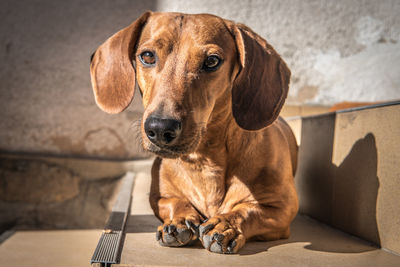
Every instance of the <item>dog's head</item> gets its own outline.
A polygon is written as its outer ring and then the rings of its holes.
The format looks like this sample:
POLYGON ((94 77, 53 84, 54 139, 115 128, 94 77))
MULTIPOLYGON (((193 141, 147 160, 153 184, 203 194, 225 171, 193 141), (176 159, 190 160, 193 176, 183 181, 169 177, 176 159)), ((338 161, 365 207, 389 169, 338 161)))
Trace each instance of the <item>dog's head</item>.
POLYGON ((97 49, 91 61, 91 78, 97 104, 103 110, 110 113, 118 113, 125 109, 133 98, 136 78, 143 97, 144 113, 142 123, 143 144, 146 149, 164 157, 174 157, 194 151, 198 145, 217 104, 223 99, 229 99, 224 104, 230 106, 237 125, 246 130, 258 130, 271 124, 277 117, 287 95, 290 73, 285 63, 268 43, 245 26, 208 14, 190 15, 175 13, 156 13, 146 12, 129 26, 116 33, 97 49))

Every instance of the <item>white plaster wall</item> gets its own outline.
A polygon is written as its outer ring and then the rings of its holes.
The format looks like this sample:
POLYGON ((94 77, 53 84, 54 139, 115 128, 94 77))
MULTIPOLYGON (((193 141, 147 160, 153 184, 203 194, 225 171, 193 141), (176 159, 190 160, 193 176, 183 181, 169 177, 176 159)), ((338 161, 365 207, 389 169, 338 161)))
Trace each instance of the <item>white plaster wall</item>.
POLYGON ((247 1, 241 0, 221 1, 213 0, 209 1, 159 0, 156 8, 161 11, 174 11, 190 13, 211 13, 246 24, 269 41, 284 58, 292 70, 291 87, 287 104, 312 104, 329 105, 343 101, 379 101, 400 99, 400 0, 386 0, 382 1, 342 0, 333 1, 325 0, 292 1, 288 0, 275 0, 267 1, 257 0, 247 1))

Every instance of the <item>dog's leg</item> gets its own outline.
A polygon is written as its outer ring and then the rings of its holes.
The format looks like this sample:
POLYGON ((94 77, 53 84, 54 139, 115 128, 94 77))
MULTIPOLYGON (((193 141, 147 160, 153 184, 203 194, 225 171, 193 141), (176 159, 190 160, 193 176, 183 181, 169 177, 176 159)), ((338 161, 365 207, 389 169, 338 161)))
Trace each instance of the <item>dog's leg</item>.
POLYGON ((150 194, 150 204, 156 216, 164 223, 157 228, 156 238, 162 246, 183 246, 198 238, 198 231, 200 223, 203 221, 203 218, 197 211, 185 198, 169 197, 163 197, 159 187, 160 183, 160 167, 162 160, 160 157, 155 159, 152 169, 152 182, 150 194))
POLYGON ((219 253, 237 253, 239 249, 243 247, 246 241, 251 237, 258 236, 265 240, 274 240, 284 238, 288 238, 289 234, 289 223, 292 215, 286 210, 275 207, 271 207, 248 203, 244 203, 236 206, 231 212, 215 216, 202 224, 199 228, 199 237, 205 248, 212 252, 219 253))

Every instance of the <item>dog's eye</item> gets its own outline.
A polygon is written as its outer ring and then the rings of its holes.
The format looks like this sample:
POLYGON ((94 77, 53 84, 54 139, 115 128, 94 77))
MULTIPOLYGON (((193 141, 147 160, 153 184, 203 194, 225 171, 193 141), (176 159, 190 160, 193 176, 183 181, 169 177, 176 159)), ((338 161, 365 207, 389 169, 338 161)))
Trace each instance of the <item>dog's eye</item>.
POLYGON ((220 65, 222 60, 217 56, 216 55, 212 55, 207 57, 204 63, 204 67, 203 65, 204 70, 209 71, 215 71, 220 65))
POLYGON ((154 55, 153 52, 147 51, 143 52, 139 55, 139 57, 140 61, 145 65, 154 65, 156 60, 154 55))

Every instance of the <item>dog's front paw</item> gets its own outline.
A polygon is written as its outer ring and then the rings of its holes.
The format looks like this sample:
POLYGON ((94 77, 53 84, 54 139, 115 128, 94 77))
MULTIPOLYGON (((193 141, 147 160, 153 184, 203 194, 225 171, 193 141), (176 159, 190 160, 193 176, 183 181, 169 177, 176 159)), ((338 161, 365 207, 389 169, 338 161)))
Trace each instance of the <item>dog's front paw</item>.
POLYGON ((159 226, 156 233, 156 238, 162 246, 172 246, 174 247, 187 245, 189 243, 193 240, 196 240, 198 237, 199 222, 200 222, 199 218, 191 217, 186 218, 175 218, 171 221, 164 222, 164 224, 159 226))
POLYGON ((238 230, 233 227, 228 221, 221 216, 216 216, 203 223, 199 228, 199 236, 202 243, 204 247, 208 250, 212 252, 218 253, 229 254, 237 253, 239 249, 243 247, 245 243, 245 238, 243 234, 238 230))

